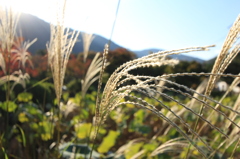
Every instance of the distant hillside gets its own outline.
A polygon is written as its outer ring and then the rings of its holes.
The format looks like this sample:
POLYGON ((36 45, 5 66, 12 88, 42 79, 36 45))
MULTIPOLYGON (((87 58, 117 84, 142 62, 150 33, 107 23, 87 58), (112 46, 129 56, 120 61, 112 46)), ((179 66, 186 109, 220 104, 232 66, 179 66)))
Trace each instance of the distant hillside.
MULTIPOLYGON (((34 54, 37 51, 41 49, 42 50, 46 49, 46 44, 50 39, 50 24, 42 20, 35 16, 29 14, 23 13, 22 13, 20 17, 17 29, 22 31, 22 35, 25 39, 26 40, 30 40, 30 41, 36 38, 38 39, 29 49, 30 52, 34 54)), ((94 35, 95 37, 90 47, 90 51, 102 52, 106 43, 108 43, 108 39, 98 35, 94 35)), ((194 61, 203 62, 203 60, 196 58, 184 55, 172 55, 171 57, 176 59, 190 61, 194 61)), ((145 56, 151 52, 155 52, 162 51, 161 49, 145 49, 147 50, 136 51, 130 50, 133 52, 139 57, 145 56)), ((78 38, 79 43, 78 41, 75 45, 72 52, 75 53, 79 53, 83 51, 82 41, 82 37, 81 34, 78 38)), ((113 42, 111 42, 110 50, 114 50, 118 48, 123 47, 113 42)))
MULTIPOLYGON (((22 13, 20 17, 17 29, 22 31, 22 34, 26 41, 27 40, 32 40, 35 38, 39 39, 30 47, 29 51, 34 54, 37 51, 41 49, 46 49, 46 44, 50 39, 50 24, 42 20, 35 16, 28 14, 22 13)), ((104 47, 105 44, 108 43, 108 40, 98 35, 94 35, 95 37, 90 47, 90 50, 95 51, 103 51, 104 47)), ((79 42, 76 43, 74 47, 72 52, 74 53, 78 53, 83 51, 82 41, 82 37, 81 34, 78 38, 79 42)), ((111 42, 110 50, 111 49, 112 50, 121 47, 113 42, 111 42)))
MULTIPOLYGON (((177 55, 172 55, 168 56, 174 59, 177 59, 183 61, 196 61, 200 63, 203 63, 204 61, 204 60, 197 58, 185 55, 179 54, 177 55)), ((150 53, 155 53, 161 51, 163 51, 163 49, 146 49, 144 50, 138 51, 134 51, 132 52, 136 53, 137 56, 140 57, 148 55, 150 53)))

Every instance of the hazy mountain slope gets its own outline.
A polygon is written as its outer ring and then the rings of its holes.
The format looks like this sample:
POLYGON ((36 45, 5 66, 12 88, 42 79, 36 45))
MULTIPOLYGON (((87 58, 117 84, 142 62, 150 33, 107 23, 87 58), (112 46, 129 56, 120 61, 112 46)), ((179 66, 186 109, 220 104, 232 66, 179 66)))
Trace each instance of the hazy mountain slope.
MULTIPOLYGON (((46 43, 49 41, 50 37, 50 24, 42 20, 35 16, 28 14, 22 13, 20 17, 17 29, 22 31, 22 35, 25 39, 26 40, 32 40, 35 38, 39 39, 30 47, 29 51, 34 54, 37 51, 41 49, 46 49, 46 43)), ((103 51, 104 47, 105 44, 108 43, 108 40, 98 35, 94 35, 95 37, 90 47, 90 50, 97 51, 103 51)), ((83 48, 82 43, 82 39, 81 34, 78 39, 79 42, 77 42, 73 49, 73 53, 77 53, 82 52, 83 48)), ((110 49, 115 49, 121 47, 113 42, 111 42, 111 46, 110 49)))
MULTIPOLYGON (((29 48, 30 52, 34 54, 37 51, 41 49, 46 49, 46 43, 49 41, 50 37, 50 24, 39 18, 30 14, 22 13, 20 17, 17 29, 22 31, 22 35, 25 39, 26 40, 32 40, 35 38, 39 39, 29 48)), ((109 42, 108 41, 107 39, 103 37, 98 35, 94 35, 95 37, 90 47, 90 50, 100 52, 102 52, 104 48, 104 45, 109 42)), ((205 60, 203 60, 189 56, 183 55, 173 55, 170 57, 175 58, 181 60, 192 61, 194 60, 199 62, 203 62, 205 60)), ((145 49, 147 50, 136 51, 130 50, 133 52, 139 57, 145 56, 151 52, 155 52, 162 51, 162 49, 145 49)), ((81 34, 78 38, 78 42, 75 45, 72 52, 74 53, 78 53, 83 51, 82 39, 81 34)), ((110 50, 113 50, 122 46, 115 44, 117 43, 111 42, 110 50)))

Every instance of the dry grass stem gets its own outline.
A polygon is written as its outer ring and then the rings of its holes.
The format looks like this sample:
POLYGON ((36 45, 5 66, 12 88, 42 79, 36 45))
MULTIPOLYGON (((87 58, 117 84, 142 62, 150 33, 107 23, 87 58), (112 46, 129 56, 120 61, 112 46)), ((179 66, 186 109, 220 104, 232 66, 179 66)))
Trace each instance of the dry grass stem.
POLYGON ((0 6, 0 39, 1 43, 0 56, 0 66, 4 73, 5 74, 9 73, 9 67, 8 69, 6 65, 8 65, 5 60, 8 59, 8 61, 10 61, 11 55, 10 51, 14 43, 14 41, 16 34, 16 28, 20 15, 20 13, 18 12, 13 12, 11 6, 0 6))
POLYGON ((0 35, 1 47, 2 51, 5 51, 10 52, 11 49, 14 42, 14 40, 16 33, 16 29, 17 25, 20 15, 20 13, 18 12, 13 12, 12 7, 10 6, 0 6, 0 21, 1 19, 0 26, 0 35))
POLYGON ((134 139, 130 141, 126 144, 125 144, 119 148, 118 149, 115 154, 115 158, 118 158, 126 152, 127 152, 132 145, 143 142, 147 142, 148 141, 144 138, 137 138, 135 139, 134 139))
MULTIPOLYGON (((84 79, 81 81, 82 85, 82 89, 81 94, 82 92, 82 97, 84 97, 88 89, 91 85, 93 83, 98 80, 99 76, 98 73, 101 71, 102 67, 102 57, 100 57, 100 53, 97 53, 91 63, 88 69, 84 79)), ((108 65, 107 63, 106 66, 108 65)))
POLYGON ((103 55, 102 64, 102 66, 100 72, 98 83, 98 89, 96 103, 96 109, 95 113, 96 117, 95 116, 96 120, 95 124, 98 125, 99 123, 100 120, 101 122, 101 117, 100 112, 101 114, 100 109, 101 111, 100 107, 101 101, 100 93, 102 85, 102 79, 104 71, 107 65, 107 57, 109 49, 109 47, 106 43, 103 55))
POLYGON ((188 141, 183 138, 174 138, 176 139, 172 139, 162 144, 151 153, 151 156, 155 156, 161 153, 172 152, 177 153, 181 153, 183 151, 184 147, 186 147, 188 145, 188 141))
POLYGON ((83 60, 85 63, 89 52, 89 50, 90 46, 94 38, 93 34, 83 33, 85 32, 81 33, 83 41, 83 60))
POLYGON ((22 40, 18 39, 17 40, 14 44, 15 48, 11 49, 11 53, 15 54, 12 56, 13 66, 18 60, 19 62, 19 67, 21 63, 21 65, 24 69, 27 61, 28 61, 32 68, 33 66, 33 65, 31 61, 31 57, 32 57, 30 53, 28 51, 29 47, 38 40, 36 39, 38 38, 33 39, 35 40, 22 42, 22 40))
MULTIPOLYGON (((97 107, 97 118, 96 122, 100 125, 103 123, 109 113, 119 105, 128 104, 132 104, 145 109, 149 110, 164 120, 169 124, 178 130, 178 132, 184 136, 202 155, 206 157, 206 154, 202 150, 187 134, 189 132, 200 140, 205 146, 205 147, 211 151, 212 149, 199 135, 196 131, 195 132, 185 120, 179 115, 169 107, 155 97, 153 95, 160 95, 172 101, 181 106, 186 110, 192 113, 198 117, 212 127, 227 137, 227 135, 220 129, 207 120, 200 114, 196 112, 190 108, 186 105, 165 94, 161 91, 162 89, 167 90, 173 91, 195 100, 203 104, 222 115, 236 126, 238 126, 237 124, 226 116, 226 114, 216 109, 212 106, 208 104, 203 100, 199 99, 198 96, 205 97, 209 100, 218 103, 218 102, 187 87, 171 81, 165 78, 180 76, 191 75, 201 76, 202 75, 207 76, 211 75, 215 76, 219 76, 219 74, 207 73, 184 73, 164 75, 155 77, 149 76, 136 76, 129 73, 130 71, 138 68, 159 66, 166 65, 175 65, 179 62, 176 60, 168 59, 164 58, 168 55, 181 53, 186 52, 207 50, 208 47, 199 47, 176 50, 170 51, 166 51, 160 52, 143 57, 126 63, 116 69, 109 79, 104 89, 102 97, 100 103, 100 107, 97 107), (159 103, 162 107, 164 109, 168 110, 178 122, 185 126, 188 132, 183 131, 181 127, 170 118, 161 113, 161 111, 154 106, 140 98, 130 95, 131 92, 137 92, 153 99, 159 103), (156 84, 150 84, 156 81, 161 81, 168 84, 174 85, 180 88, 183 88, 192 94, 190 94, 182 91, 156 84), (133 100, 129 101, 121 102, 121 100, 126 97, 127 97, 133 100), (127 81, 135 81, 136 84, 127 85, 127 81)), ((231 108, 223 105, 219 103, 222 107, 232 110, 231 108)), ((227 76, 231 76, 236 77, 236 75, 224 75, 227 76)), ((235 111, 236 114, 240 112, 235 111)))
POLYGON ((64 4, 63 6, 59 11, 57 15, 57 24, 56 26, 52 24, 51 25, 51 30, 50 41, 47 45, 48 55, 48 62, 52 71, 54 83, 55 90, 58 102, 59 102, 62 94, 62 89, 65 73, 68 60, 73 47, 78 37, 79 33, 78 31, 70 31, 70 29, 64 27, 64 19, 65 7, 66 3, 64 0, 64 4))
POLYGON ((4 73, 5 75, 6 73, 6 66, 5 62, 2 51, 0 54, 0 66, 4 73))
MULTIPOLYGON (((231 62, 235 56, 236 56, 239 51, 239 44, 237 44, 234 46, 235 43, 239 37, 240 33, 240 17, 239 15, 231 28, 227 37, 222 47, 221 51, 216 60, 213 67, 212 72, 213 73, 223 73, 227 67, 231 62), (231 52, 231 48, 233 48, 232 50, 231 52)), ((206 90, 205 94, 209 96, 211 92, 214 87, 214 85, 219 76, 210 76, 208 84, 206 90)))
POLYGON ((0 78, 0 85, 2 85, 8 82, 8 81, 12 81, 15 83, 12 85, 12 89, 11 90, 13 89, 16 84, 20 84, 24 87, 22 88, 26 88, 26 82, 29 81, 30 77, 28 73, 24 73, 24 75, 21 70, 13 72, 11 75, 6 75, 0 78))
MULTIPOLYGON (((235 87, 240 83, 240 77, 236 77, 229 87, 228 88, 227 90, 218 102, 221 103, 222 103, 222 102, 233 89, 235 87)), ((234 105, 233 110, 238 111, 239 113, 240 109, 238 109, 238 103, 240 102, 239 99, 240 101, 239 96, 238 98, 234 105)), ((235 118, 238 114, 235 114, 237 113, 231 111, 229 117, 233 122, 235 118)), ((210 120, 211 118, 216 112, 212 111, 207 118, 207 120, 210 120)), ((198 132, 200 133, 206 125, 206 123, 205 123, 199 128, 198 132)), ((218 104, 216 104, 215 109, 218 109, 220 105, 218 104)), ((229 121, 225 121, 228 123, 225 125, 229 125, 232 123, 229 121)), ((228 129, 229 126, 226 126, 225 129, 228 129)))

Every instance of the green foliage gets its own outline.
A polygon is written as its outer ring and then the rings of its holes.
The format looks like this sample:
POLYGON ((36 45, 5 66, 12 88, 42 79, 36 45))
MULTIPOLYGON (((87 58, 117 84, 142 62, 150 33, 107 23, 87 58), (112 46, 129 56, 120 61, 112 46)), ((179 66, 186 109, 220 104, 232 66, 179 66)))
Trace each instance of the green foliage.
POLYGON ((146 112, 143 110, 142 109, 138 110, 138 111, 134 113, 134 118, 130 124, 129 129, 130 132, 138 132, 142 134, 147 134, 151 132, 151 128, 147 125, 144 124, 144 120, 146 115, 145 116, 146 112))
POLYGON ((38 123, 38 127, 37 131, 38 129, 38 135, 39 133, 43 141, 46 141, 52 138, 52 127, 51 123, 50 123, 47 121, 42 121, 38 123))
MULTIPOLYGON (((0 121, 0 149, 0 158, 16 157, 21 158, 72 158, 89 158, 92 151, 92 157, 100 158, 107 154, 111 154, 108 158, 117 156, 121 158, 169 158, 186 157, 189 153, 189 158, 201 158, 201 154, 208 155, 213 152, 208 146, 218 150, 213 156, 219 156, 223 158, 232 154, 240 155, 240 151, 236 149, 238 142, 235 137, 240 131, 234 127, 239 124, 239 116, 237 105, 238 97, 232 96, 224 98, 222 105, 218 103, 219 99, 207 101, 205 97, 199 93, 193 92, 204 78, 190 74, 182 77, 181 73, 190 72, 210 72, 211 70, 202 64, 195 61, 180 61, 178 65, 172 68, 177 62, 164 57, 160 54, 156 57, 150 58, 145 61, 141 59, 129 67, 121 67, 126 72, 115 72, 120 76, 115 76, 105 94, 97 94, 96 81, 82 96, 82 82, 96 52, 91 52, 86 60, 81 54, 70 56, 66 72, 65 85, 63 90, 64 67, 67 61, 67 56, 61 55, 62 60, 48 56, 51 66, 56 70, 52 80, 47 67, 46 53, 51 53, 50 46, 48 52, 41 50, 32 59, 36 70, 29 69, 23 70, 30 74, 33 78, 26 88, 16 86, 10 90, 12 84, 9 77, 7 84, 0 87, 0 121), (98 115, 110 111, 109 116, 101 116, 100 121, 107 120, 100 125, 96 125, 98 115), (124 94, 125 97, 119 103, 114 100, 124 94), (96 102, 96 97, 103 99, 101 105, 96 102), (55 89, 62 93, 55 99, 55 89), (230 141, 223 138, 225 134, 230 136, 230 141), (53 83, 61 79, 54 89, 53 83), (183 136, 189 140, 176 140, 183 136), (194 147, 187 146, 186 141, 190 142, 194 147), (59 65, 52 65, 54 58, 59 65), (175 74, 165 78, 163 74, 175 74), (198 128, 204 125, 208 124, 198 132, 198 128), (165 85, 158 85, 162 81, 166 81, 165 85), (204 112, 198 114, 200 106, 204 112), (93 133, 95 129, 99 130, 97 135, 93 133), (199 101, 190 103, 193 98, 199 101), (103 106, 103 111, 96 106, 103 106), (113 94, 114 98, 106 98, 113 94), (199 120, 198 126, 194 123, 199 120), (167 62, 162 65, 162 60, 167 62), (121 77, 123 81, 118 81, 121 77)), ((105 84, 112 73, 123 63, 136 59, 135 54, 123 48, 109 51, 107 59, 109 63, 101 83, 105 84)), ((239 74, 236 70, 239 62, 239 55, 225 72, 239 74)), ((200 48, 192 48, 193 51, 207 50, 208 46, 200 48)), ((0 53, 0 58, 9 57, 0 53)), ((1 64, 0 75, 5 65, 1 64)), ((65 49, 61 53, 67 50, 63 46, 57 49, 65 49)), ((62 33, 60 26, 55 28, 62 33)), ((16 69, 15 65, 8 71, 16 69)), ((6 66, 11 65, 11 59, 6 66)), ((168 53, 179 54, 173 51, 168 53)), ((62 35, 55 38, 66 37, 62 35)), ((31 57, 27 53, 26 58, 31 57)), ((187 53, 191 48, 185 50, 187 53)), ((179 51, 184 52, 184 49, 179 51)))
POLYGON ((116 131, 110 130, 107 136, 103 138, 103 140, 99 147, 98 148, 98 152, 103 153, 107 153, 110 149, 110 148, 114 146, 116 142, 116 140, 120 133, 116 131))
POLYGON ((42 82, 31 81, 29 85, 30 86, 31 86, 28 93, 34 94, 33 95, 32 100, 34 103, 41 104, 47 103, 52 104, 55 98, 54 91, 54 87, 52 83, 44 81, 42 82))
POLYGON ((9 112, 13 112, 17 109, 17 105, 15 103, 11 101, 4 101, 6 102, 1 103, 3 102, 0 102, 0 108, 4 110, 5 111, 9 112))
POLYGON ((1 147, 4 157, 4 159, 8 159, 8 156, 4 148, 5 147, 1 147))
POLYGON ((125 154, 126 159, 129 159, 133 156, 138 152, 139 152, 140 148, 142 147, 144 143, 142 142, 134 144, 133 144, 126 150, 124 156, 125 154))
POLYGON ((26 145, 26 139, 25 134, 22 128, 18 125, 15 126, 19 129, 22 139, 22 141, 24 148, 26 145))
POLYGON ((26 114, 27 113, 21 112, 20 114, 19 112, 18 119, 21 123, 28 122, 29 120, 26 114))
POLYGON ((76 134, 79 139, 83 139, 89 137, 90 133, 91 133, 91 129, 92 125, 91 123, 85 123, 81 124, 75 125, 75 128, 76 134))
POLYGON ((23 93, 18 94, 17 98, 19 102, 28 102, 32 100, 33 96, 32 94, 27 92, 23 92, 23 93))

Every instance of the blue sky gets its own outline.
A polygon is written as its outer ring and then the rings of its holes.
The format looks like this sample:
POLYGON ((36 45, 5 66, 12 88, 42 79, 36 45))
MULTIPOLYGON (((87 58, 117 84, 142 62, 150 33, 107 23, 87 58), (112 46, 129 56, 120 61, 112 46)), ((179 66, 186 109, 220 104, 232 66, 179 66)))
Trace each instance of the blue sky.
MULTIPOLYGON (((207 60, 214 57, 218 54, 230 28, 240 12, 240 0, 174 0, 121 0, 112 39, 116 43, 131 50, 141 50, 149 48, 157 48, 167 50, 177 49, 194 46, 202 46, 216 44, 217 46, 209 51, 190 54, 192 56, 201 58, 207 60)), ((75 29, 92 33, 98 34, 108 39, 110 38, 111 31, 115 17, 118 0, 68 0, 66 15, 66 25, 75 29)), ((44 20, 50 23, 54 10, 55 0, 11 0, 16 9, 35 15, 44 20)))

